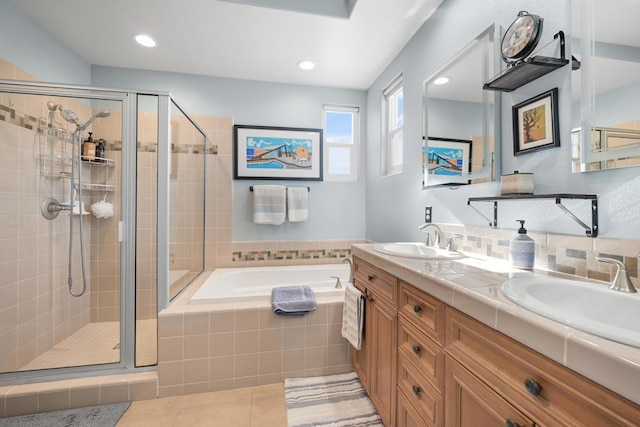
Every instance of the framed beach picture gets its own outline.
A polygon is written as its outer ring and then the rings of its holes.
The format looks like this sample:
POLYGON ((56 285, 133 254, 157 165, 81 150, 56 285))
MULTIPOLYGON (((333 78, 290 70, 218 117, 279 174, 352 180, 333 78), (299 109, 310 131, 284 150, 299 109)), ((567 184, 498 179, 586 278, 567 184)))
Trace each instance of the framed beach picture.
POLYGON ((458 185, 470 183, 468 176, 471 169, 471 158, 472 140, 429 137, 423 147, 423 160, 424 186, 443 185, 458 185))
POLYGON ((542 149, 556 147, 560 147, 559 128, 558 97, 558 89, 555 88, 551 90, 513 106, 512 110, 513 116, 514 148, 514 155, 519 155, 542 149))
POLYGON ((234 179, 267 179, 290 180, 316 180, 320 182, 323 178, 322 155, 323 133, 321 129, 234 125, 234 179))

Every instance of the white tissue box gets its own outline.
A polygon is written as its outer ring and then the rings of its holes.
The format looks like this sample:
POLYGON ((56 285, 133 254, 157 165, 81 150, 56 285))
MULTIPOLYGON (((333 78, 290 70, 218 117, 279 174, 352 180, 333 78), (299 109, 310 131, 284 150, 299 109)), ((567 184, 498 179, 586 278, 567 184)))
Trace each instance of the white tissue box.
POLYGON ((516 170, 513 174, 503 175, 501 177, 501 195, 514 194, 533 194, 534 192, 533 173, 520 173, 516 170))

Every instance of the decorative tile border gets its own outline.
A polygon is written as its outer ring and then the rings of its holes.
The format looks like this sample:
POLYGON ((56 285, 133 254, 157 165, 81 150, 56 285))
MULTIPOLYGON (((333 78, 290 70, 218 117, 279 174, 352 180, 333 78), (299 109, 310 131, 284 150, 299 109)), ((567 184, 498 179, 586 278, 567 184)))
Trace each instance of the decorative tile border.
POLYGON ((268 250, 254 251, 234 251, 232 254, 232 262, 247 261, 268 261, 291 260, 333 259, 343 259, 351 256, 351 249, 313 249, 311 250, 288 250, 272 251, 268 250))
MULTIPOLYGON (((47 124, 46 119, 35 117, 26 113, 21 112, 7 105, 0 104, 0 121, 4 121, 16 126, 30 130, 34 130, 40 134, 44 133, 47 128, 47 124)), ((210 145, 205 149, 204 144, 197 144, 193 145, 187 144, 172 144, 172 153, 189 154, 204 154, 218 155, 218 149, 217 145, 210 145)), ((138 142, 138 152, 157 152, 157 143, 138 142)), ((107 143, 105 149, 108 151, 122 151, 122 141, 115 140, 107 143)), ((49 132, 60 132, 59 138, 67 137, 69 133, 63 129, 58 130, 50 128, 49 132)))

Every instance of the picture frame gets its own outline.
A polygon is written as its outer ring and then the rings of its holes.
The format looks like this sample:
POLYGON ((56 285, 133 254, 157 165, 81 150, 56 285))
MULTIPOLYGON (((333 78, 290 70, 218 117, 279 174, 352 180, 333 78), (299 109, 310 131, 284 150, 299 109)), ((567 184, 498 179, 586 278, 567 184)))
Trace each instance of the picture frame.
POLYGON ((512 107, 514 155, 516 156, 544 149, 556 147, 560 147, 559 126, 558 99, 558 88, 550 90, 518 104, 512 107))
POLYGON ((242 125, 234 125, 234 179, 273 180, 308 180, 323 181, 323 129, 242 125))
POLYGON ((432 137, 428 137, 423 145, 423 186, 461 185, 470 184, 469 175, 471 171, 472 157, 472 140, 432 137))

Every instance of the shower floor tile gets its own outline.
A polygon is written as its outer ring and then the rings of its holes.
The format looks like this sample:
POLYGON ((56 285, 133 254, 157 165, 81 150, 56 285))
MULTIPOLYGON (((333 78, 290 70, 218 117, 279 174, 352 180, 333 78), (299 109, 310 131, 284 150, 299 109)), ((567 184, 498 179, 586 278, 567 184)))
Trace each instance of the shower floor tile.
MULTIPOLYGON (((99 322, 88 324, 70 336, 22 367, 19 371, 92 365, 100 364, 117 363, 120 359, 120 322, 99 322)), ((153 318, 152 320, 137 321, 137 348, 136 361, 138 366, 151 365, 156 364, 157 353, 156 322, 153 318)))

